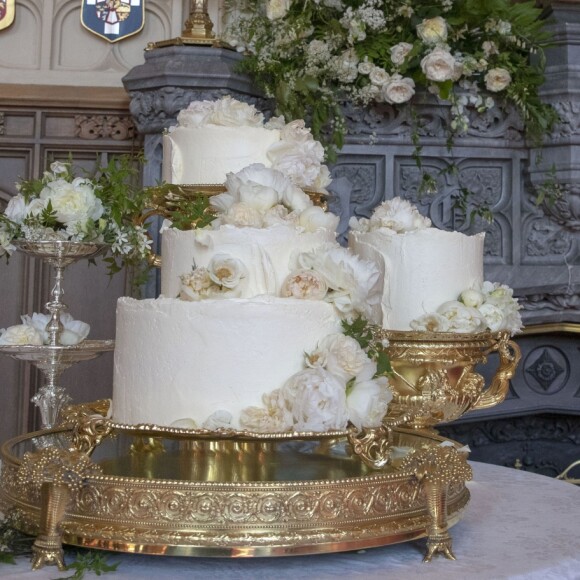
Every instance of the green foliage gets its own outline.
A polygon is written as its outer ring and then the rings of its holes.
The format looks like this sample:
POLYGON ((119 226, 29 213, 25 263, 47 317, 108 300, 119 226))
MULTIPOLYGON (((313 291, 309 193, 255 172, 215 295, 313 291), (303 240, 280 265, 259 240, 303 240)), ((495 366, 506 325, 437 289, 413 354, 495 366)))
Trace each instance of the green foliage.
POLYGON ((70 564, 66 566, 66 571, 75 570, 74 574, 70 576, 66 576, 63 580, 82 580, 85 576, 86 573, 93 573, 98 576, 108 573, 116 571, 120 563, 108 564, 105 555, 96 551, 88 551, 84 553, 77 553, 76 559, 70 564))
POLYGON ((377 371, 375 377, 382 376, 387 376, 392 373, 392 369, 388 355, 387 355, 381 342, 375 338, 372 325, 365 318, 359 317, 352 322, 342 321, 343 334, 356 340, 362 349, 366 352, 369 357, 377 363, 377 371))

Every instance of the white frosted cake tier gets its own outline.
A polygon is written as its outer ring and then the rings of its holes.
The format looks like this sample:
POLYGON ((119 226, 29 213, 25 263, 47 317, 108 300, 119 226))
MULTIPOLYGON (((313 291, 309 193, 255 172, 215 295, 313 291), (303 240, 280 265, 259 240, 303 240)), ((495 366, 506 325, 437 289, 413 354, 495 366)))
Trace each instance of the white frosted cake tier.
POLYGON ((119 299, 117 306, 117 324, 114 366, 113 420, 129 424, 148 423, 167 426, 177 420, 193 419, 199 428, 215 411, 225 410, 233 415, 232 427, 239 428, 238 418, 241 410, 249 406, 260 406, 263 394, 283 386, 287 379, 304 368, 304 353, 313 350, 322 338, 341 329, 340 320, 331 305, 325 302, 267 297, 189 302, 166 298, 139 300, 126 297, 119 299))
POLYGON ((167 297, 177 297, 180 290, 180 275, 191 272, 194 262, 197 267, 206 267, 215 254, 227 254, 240 260, 247 270, 247 274, 240 284, 240 297, 248 298, 264 294, 279 295, 280 289, 292 266, 293 258, 297 253, 309 251, 323 244, 335 241, 335 233, 327 230, 320 230, 316 232, 305 232, 293 226, 277 225, 262 229, 246 227, 242 228, 223 224, 218 230, 203 229, 183 231, 169 228, 162 233, 161 294, 167 297))
POLYGON ((409 330, 411 321, 423 315, 434 311, 445 302, 457 299, 462 291, 474 287, 479 287, 483 281, 483 259, 484 233, 469 236, 456 232, 449 232, 431 228, 399 234, 394 234, 380 229, 364 233, 351 230, 349 236, 349 247, 363 259, 374 261, 384 275, 384 284, 382 300, 383 327, 393 330, 409 330))
POLYGON ((269 147, 280 140, 280 131, 260 127, 207 125, 202 127, 177 127, 169 133, 163 136, 163 180, 168 183, 179 184, 223 184, 228 172, 236 173, 252 163, 261 163, 268 167, 272 166, 266 154, 269 147))

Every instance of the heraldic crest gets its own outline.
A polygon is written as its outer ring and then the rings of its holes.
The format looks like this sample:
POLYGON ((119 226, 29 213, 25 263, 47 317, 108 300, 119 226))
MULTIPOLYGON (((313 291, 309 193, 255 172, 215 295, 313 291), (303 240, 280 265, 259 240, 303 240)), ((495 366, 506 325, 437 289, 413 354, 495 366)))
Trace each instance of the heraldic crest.
POLYGON ((141 31, 144 25, 144 6, 145 0, 83 0, 81 14, 82 25, 91 32, 112 43, 133 35, 141 31))

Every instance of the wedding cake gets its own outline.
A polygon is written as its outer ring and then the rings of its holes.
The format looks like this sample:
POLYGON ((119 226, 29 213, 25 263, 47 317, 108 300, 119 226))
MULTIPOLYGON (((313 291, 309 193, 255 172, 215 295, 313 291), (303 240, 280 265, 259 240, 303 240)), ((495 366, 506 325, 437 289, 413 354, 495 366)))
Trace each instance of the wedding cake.
POLYGON ((383 284, 381 300, 382 324, 385 329, 402 331, 469 332, 508 330, 515 334, 521 327, 518 302, 513 298, 511 289, 501 284, 484 281, 483 270, 484 233, 469 236, 456 231, 444 231, 433 227, 429 218, 422 216, 416 208, 406 200, 396 197, 380 204, 369 219, 350 218, 349 247, 357 255, 376 264, 382 274, 383 284))
MULTIPOLYGON (((376 266, 355 256, 335 241, 338 218, 315 205, 297 184, 296 169, 285 172, 256 162, 236 172, 227 173, 225 192, 210 199, 217 216, 208 228, 182 232, 166 222, 162 229, 162 295, 156 299, 121 298, 118 303, 114 373, 113 418, 120 423, 215 429, 222 427, 248 430, 254 432, 343 430, 349 422, 359 426, 379 426, 392 396, 385 377, 377 375, 377 365, 353 337, 343 334, 343 325, 361 316, 373 323, 380 322, 380 275, 376 266)), ((314 141, 303 123, 296 123, 287 131, 306 153, 297 156, 298 146, 292 148, 296 167, 307 166, 314 141)), ((216 104, 192 104, 188 110, 213 109, 216 104)), ((240 109, 236 101, 221 101, 220 107, 240 109)))

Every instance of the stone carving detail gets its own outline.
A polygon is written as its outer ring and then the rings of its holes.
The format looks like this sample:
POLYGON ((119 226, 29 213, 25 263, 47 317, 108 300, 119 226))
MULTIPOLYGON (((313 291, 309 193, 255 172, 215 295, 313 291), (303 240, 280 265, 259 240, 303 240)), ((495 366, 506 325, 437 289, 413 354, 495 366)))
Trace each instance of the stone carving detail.
POLYGON ((533 390, 545 394, 552 394, 561 390, 565 385, 568 379, 570 368, 569 362, 564 354, 559 349, 549 346, 543 346, 535 349, 528 354, 524 367, 526 384, 533 390))
POLYGON ((0 112, 0 135, 4 135, 5 133, 5 127, 4 123, 5 119, 5 114, 2 112, 0 112))
POLYGON ((569 101, 560 101, 551 103, 553 107, 560 117, 560 121, 555 127, 550 136, 553 141, 563 137, 569 137, 575 135, 580 134, 580 102, 567 100, 569 101))
POLYGON ((524 311, 536 311, 540 310, 563 311, 567 310, 580 311, 580 294, 568 292, 570 293, 552 294, 534 294, 519 298, 519 302, 524 311))
POLYGON ((542 208, 545 214, 566 229, 580 234, 580 186, 576 183, 570 183, 564 184, 560 183, 563 195, 552 204, 546 203, 542 204, 542 208))
POLYGON ((527 236, 522 236, 522 241, 525 241, 525 255, 529 257, 540 258, 546 257, 563 256, 567 254, 571 251, 573 242, 570 233, 564 230, 548 218, 540 218, 535 220, 528 228, 527 236))
POLYGON ((81 139, 94 140, 104 138, 120 141, 131 140, 136 136, 135 127, 130 116, 103 115, 75 115, 75 136, 81 139))
MULTIPOLYGON (((192 101, 203 100, 214 100, 226 95, 232 95, 232 91, 228 89, 198 90, 175 87, 164 87, 154 91, 130 91, 131 100, 130 109, 140 133, 159 133, 175 122, 178 112, 188 106, 192 101)), ((243 94, 233 94, 235 98, 253 105, 259 110, 266 114, 270 107, 266 99, 243 94)))
POLYGON ((352 186, 350 194, 349 207, 340 209, 349 211, 354 209, 354 215, 361 217, 369 217, 374 207, 383 200, 383 195, 377 195, 377 168, 373 163, 362 163, 358 164, 352 164, 348 163, 335 165, 332 172, 333 180, 346 179, 352 186))

